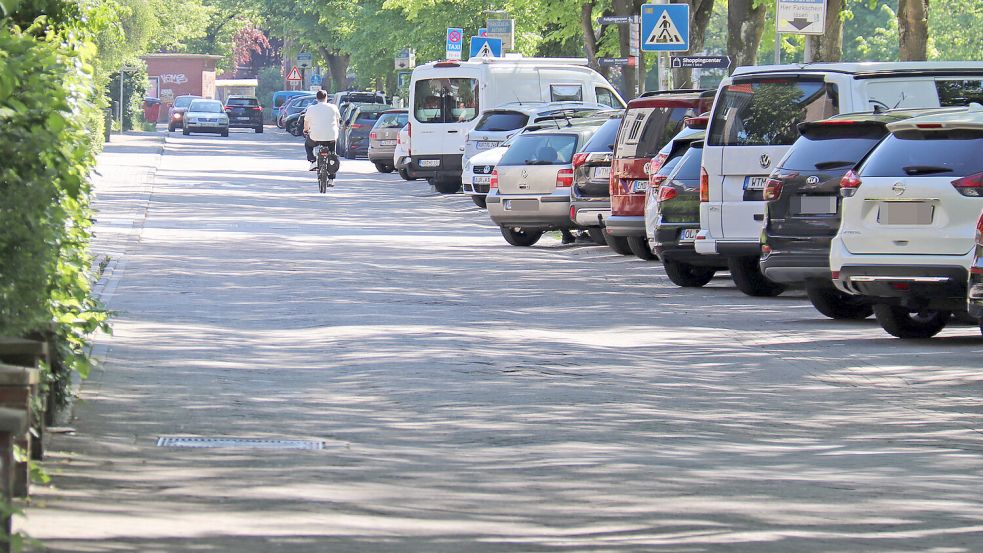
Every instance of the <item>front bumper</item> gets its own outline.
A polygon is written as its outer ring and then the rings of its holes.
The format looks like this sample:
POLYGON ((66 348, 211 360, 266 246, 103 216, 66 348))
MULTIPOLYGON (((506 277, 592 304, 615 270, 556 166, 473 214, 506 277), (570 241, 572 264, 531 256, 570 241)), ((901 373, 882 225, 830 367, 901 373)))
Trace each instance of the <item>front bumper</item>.
POLYGON ((204 124, 197 124, 186 122, 184 127, 190 132, 222 133, 227 132, 230 128, 224 125, 204 124))
POLYGON ((644 216, 620 216, 612 215, 605 219, 605 227, 608 234, 621 237, 645 236, 645 223, 644 216))
POLYGON ((563 188, 547 195, 528 194, 524 195, 499 195, 497 189, 490 191, 486 197, 487 209, 492 221, 499 226, 511 226, 534 229, 542 229, 547 230, 577 228, 569 216, 570 199, 568 189, 563 188))

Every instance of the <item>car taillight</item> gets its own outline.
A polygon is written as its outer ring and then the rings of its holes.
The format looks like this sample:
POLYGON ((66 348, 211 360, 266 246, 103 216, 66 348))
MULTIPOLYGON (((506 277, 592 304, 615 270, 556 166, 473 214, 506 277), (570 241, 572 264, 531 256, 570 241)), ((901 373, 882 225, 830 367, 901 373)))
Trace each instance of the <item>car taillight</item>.
POLYGON ((649 177, 649 189, 654 191, 660 188, 662 184, 666 181, 668 175, 658 174, 654 174, 649 177))
POLYGON ((365 125, 357 123, 352 123, 350 126, 350 128, 355 129, 359 129, 364 127, 365 125))
POLYGON ((651 160, 648 165, 650 174, 655 174, 660 170, 668 155, 660 153, 651 160))
POLYGON ((773 201, 778 199, 782 192, 783 186, 783 182, 781 179, 774 177, 770 177, 766 180, 763 192, 763 200, 768 201, 773 201))
POLYGON ((840 184, 840 192, 842 197, 853 197, 860 186, 862 182, 858 175, 855 171, 851 170, 846 173, 841 179, 840 184))
POLYGON ((577 153, 573 156, 572 163, 574 168, 580 167, 586 163, 589 153, 581 152, 582 153, 577 153))
POLYGON ((369 134, 370 139, 377 139, 377 133, 375 132, 370 132, 370 136, 369 134))
POLYGON ((556 187, 571 187, 573 183, 573 169, 565 168, 559 170, 557 174, 556 181, 556 187))
POLYGON ((983 197, 983 172, 972 175, 966 176, 956 180, 952 181, 952 184, 961 195, 971 197, 983 197))
POLYGON ((263 107, 261 106, 254 106, 251 108, 255 111, 263 111, 263 107))
POLYGON ((699 194, 701 202, 709 202, 709 176, 705 168, 701 167, 700 174, 700 179, 699 194))
POLYGON ((232 108, 230 107, 226 107, 223 109, 227 112, 231 112, 232 110, 232 108))
POLYGON ((980 216, 977 223, 976 230, 976 243, 982 247, 983 247, 983 212, 981 212, 980 216))
POLYGON ((576 216, 577 210, 576 206, 571 206, 569 210, 569 216, 570 220, 576 222, 576 216))
POLYGON ((494 170, 491 174, 489 185, 489 189, 496 189, 499 187, 499 183, 497 170, 494 170))
POLYGON ((677 191, 674 187, 667 186, 659 188, 657 199, 658 202, 663 202, 671 200, 679 196, 677 191))

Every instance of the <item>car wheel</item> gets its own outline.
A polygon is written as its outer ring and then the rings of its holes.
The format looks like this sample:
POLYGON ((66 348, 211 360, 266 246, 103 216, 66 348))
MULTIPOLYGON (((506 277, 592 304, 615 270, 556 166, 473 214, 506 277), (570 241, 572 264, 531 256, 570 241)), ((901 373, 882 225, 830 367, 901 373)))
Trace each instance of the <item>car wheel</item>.
POLYGON ((229 135, 229 131, 227 130, 224 131, 219 134, 223 137, 228 137, 229 135))
POLYGON ((480 208, 485 209, 487 208, 486 196, 473 195, 471 198, 474 204, 480 208))
POLYGON ((528 247, 536 244, 545 232, 541 230, 525 230, 520 228, 500 226, 502 235, 509 244, 520 247, 528 247))
POLYGON ((401 178, 406 181, 412 181, 417 179, 411 177, 409 174, 407 169, 400 169, 398 172, 401 178))
POLYGON ((737 288, 746 295, 757 297, 770 297, 780 295, 786 287, 769 280, 761 273, 758 256, 744 256, 746 257, 728 258, 728 266, 733 280, 737 288))
POLYGON ((168 132, 173 132, 175 131, 175 127, 171 125, 169 125, 168 128, 168 132))
POLYGON ((613 251, 621 255, 631 255, 632 252, 625 237, 612 236, 602 231, 605 242, 613 251))
POLYGON ((681 287, 700 287, 704 286, 711 281, 717 271, 713 268, 696 266, 691 264, 670 260, 665 260, 663 265, 667 275, 671 282, 681 287))
POLYGON ((430 182, 439 193, 444 194, 454 194, 460 191, 462 185, 460 179, 430 179, 430 182))
POLYGON ((864 320, 873 313, 873 307, 865 297, 845 293, 828 284, 823 284, 810 284, 806 286, 806 293, 813 306, 822 314, 832 319, 843 320, 864 320))
POLYGON ((652 253, 648 245, 645 237, 632 236, 627 238, 627 243, 630 250, 634 255, 640 259, 649 261, 657 259, 656 255, 652 253))
POLYGON ((388 174, 389 174, 395 171, 395 167, 392 165, 384 165, 381 171, 382 172, 388 174))
POLYGON ((345 153, 345 158, 351 160, 357 159, 356 158, 355 152, 349 149, 347 149, 345 153))
POLYGON ((592 242, 597 245, 606 245, 603 230, 597 227, 589 227, 587 230, 589 236, 592 242))
POLYGON ((263 126, 259 126, 255 128, 255 133, 260 134, 264 132, 264 128, 263 126))
POLYGON ((182 129, 182 134, 186 136, 190 135, 191 133, 189 129, 185 127, 185 128, 182 129))
POLYGON ((981 317, 979 321, 979 323, 981 334, 983 334, 983 317, 981 317))
POLYGON ((940 310, 925 310, 913 312, 906 307, 884 304, 875 304, 872 309, 878 322, 885 331, 896 337, 906 339, 922 339, 929 338, 939 333, 947 324, 951 315, 950 311, 940 310))

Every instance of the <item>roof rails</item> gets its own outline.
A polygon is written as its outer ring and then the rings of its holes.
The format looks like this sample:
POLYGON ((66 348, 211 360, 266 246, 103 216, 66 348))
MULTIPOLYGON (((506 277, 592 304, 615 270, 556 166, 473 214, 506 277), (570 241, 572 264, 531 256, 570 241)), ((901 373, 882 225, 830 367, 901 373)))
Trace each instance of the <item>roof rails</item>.
POLYGON ((706 89, 673 89, 669 90, 645 91, 638 96, 642 98, 655 96, 668 94, 689 93, 703 93, 709 91, 706 89))

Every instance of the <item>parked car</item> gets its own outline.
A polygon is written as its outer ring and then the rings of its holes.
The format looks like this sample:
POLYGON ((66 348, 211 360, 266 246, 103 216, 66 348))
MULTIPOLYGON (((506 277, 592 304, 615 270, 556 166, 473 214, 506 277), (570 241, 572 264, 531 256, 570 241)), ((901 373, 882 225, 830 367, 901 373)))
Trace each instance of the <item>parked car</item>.
POLYGON ((229 136, 229 119, 221 102, 217 100, 196 99, 191 102, 184 114, 183 135, 189 135, 193 132, 217 133, 224 137, 229 136))
POLYGON ((291 115, 304 112, 306 108, 316 102, 316 96, 312 95, 300 95, 292 98, 281 107, 279 116, 277 120, 278 127, 286 128, 286 119, 291 115))
POLYGON ((284 129, 293 136, 298 137, 303 136, 304 118, 306 111, 306 107, 305 110, 288 115, 284 121, 284 129))
POLYGON ((184 115, 193 100, 202 98, 200 96, 188 95, 174 97, 174 102, 168 110, 168 132, 174 132, 176 128, 183 128, 184 124, 184 115))
POLYGON ((568 188, 573 184, 573 156, 600 127, 601 121, 594 120, 557 129, 539 130, 521 134, 515 138, 491 175, 490 189, 486 199, 489 216, 498 225, 505 240, 513 246, 530 246, 536 243, 547 230, 566 230, 577 228, 569 216, 570 196, 568 188))
POLYGON ((386 111, 391 110, 391 106, 375 104, 364 104, 355 109, 349 121, 341 131, 344 137, 346 159, 355 159, 360 156, 368 156, 370 133, 375 124, 386 111))
POLYGON ((291 91, 283 90, 274 92, 272 99, 272 115, 275 121, 279 116, 281 107, 290 99, 297 96, 309 95, 309 91, 289 90, 291 91))
POLYGON ((374 163, 378 171, 385 173, 391 173, 395 168, 393 157, 396 147, 399 131, 406 126, 408 117, 406 109, 396 109, 383 112, 373 126, 369 134, 368 156, 369 160, 374 163))
POLYGON ((901 338, 925 338, 933 336, 944 328, 953 314, 965 316, 968 277, 974 262, 974 235, 983 203, 983 108, 975 107, 966 112, 923 116, 887 124, 889 134, 854 171, 848 172, 841 181, 842 217, 840 228, 830 246, 830 266, 835 285, 843 292, 866 297, 872 303, 876 320, 888 333, 901 338))
POLYGON ((263 133, 263 109, 257 98, 253 97, 232 95, 227 98, 224 109, 229 119, 229 128, 251 128, 257 133, 263 133))
POLYGON ((334 104, 340 106, 346 103, 361 103, 384 104, 388 103, 384 93, 377 91, 341 91, 329 96, 329 102, 334 104))
POLYGON ((983 334, 983 212, 981 212, 976 225, 974 255, 970 270, 968 289, 968 311, 970 316, 978 320, 981 332, 983 334))
POLYGON ((683 127, 685 118, 698 115, 707 110, 713 95, 704 91, 666 92, 646 94, 629 102, 616 142, 609 183, 611 214, 605 221, 605 235, 615 251, 624 251, 625 245, 641 258, 652 258, 645 236, 644 209, 644 199, 650 173, 659 169, 652 166, 651 161, 659 152, 683 127))
POLYGON ((904 63, 848 63, 741 67, 720 83, 704 149, 703 167, 708 185, 708 195, 701 208, 701 231, 695 246, 699 253, 727 255, 732 277, 742 291, 751 295, 775 295, 785 288, 762 276, 759 263, 765 203, 761 196, 768 176, 798 137, 798 123, 828 118, 839 113, 868 111, 872 109, 913 108, 965 105, 978 93, 983 67, 981 62, 908 62, 904 63))
POLYGON ((397 135, 397 143, 393 155, 393 163, 397 171, 402 179, 408 181, 415 180, 418 178, 415 174, 411 172, 407 165, 411 155, 410 126, 407 124, 401 128, 397 135))
POLYGON ((352 124, 357 109, 362 106, 375 106, 379 108, 390 109, 391 107, 384 104, 371 104, 350 102, 339 105, 339 139, 337 145, 337 150, 339 155, 347 155, 347 127, 352 124))
POLYGON ((570 189, 570 218, 580 227, 587 229, 593 237, 600 237, 600 244, 605 242, 603 232, 604 221, 610 214, 609 177, 615 141, 624 115, 624 110, 609 113, 608 117, 583 148, 574 158, 574 182, 570 189))

